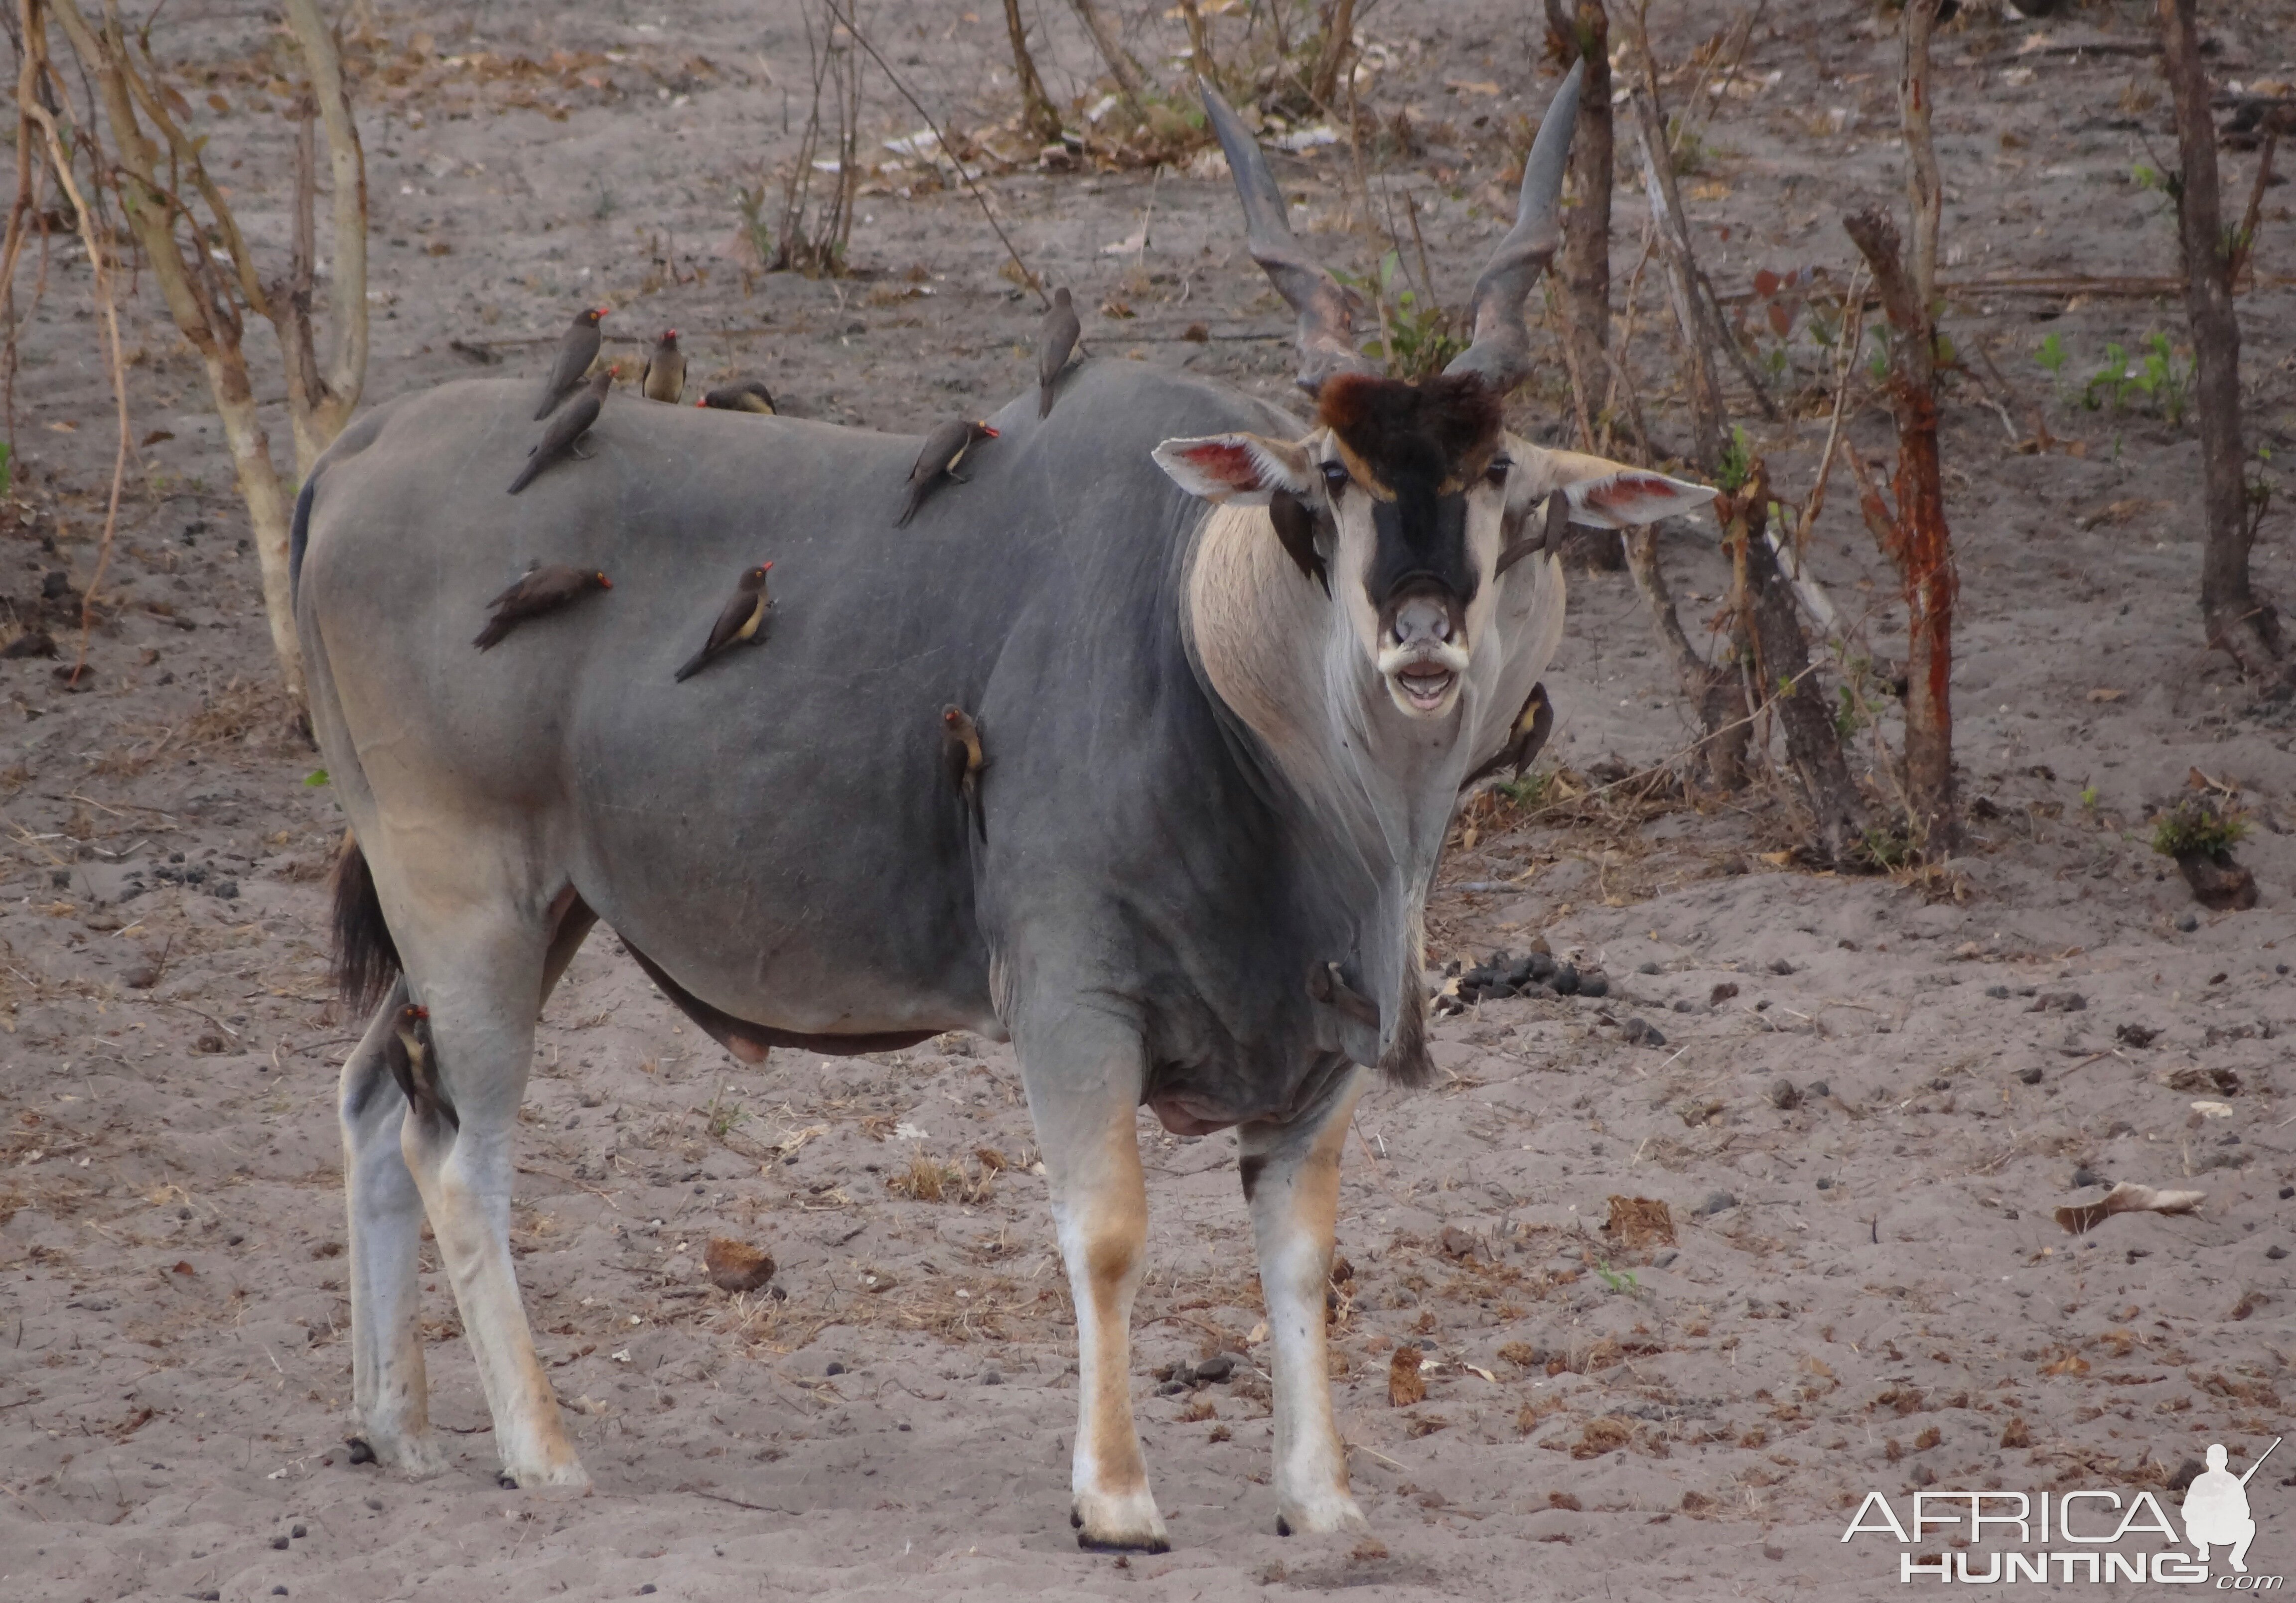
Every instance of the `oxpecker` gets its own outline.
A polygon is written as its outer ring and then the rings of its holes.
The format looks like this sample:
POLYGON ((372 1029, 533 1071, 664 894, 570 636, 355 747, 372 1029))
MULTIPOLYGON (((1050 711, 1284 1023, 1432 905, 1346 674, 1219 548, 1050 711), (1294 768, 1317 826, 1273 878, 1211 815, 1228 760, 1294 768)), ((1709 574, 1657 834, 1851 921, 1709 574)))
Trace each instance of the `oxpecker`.
POLYGON ((953 704, 945 706, 941 711, 944 765, 949 779, 959 793, 978 836, 985 841, 985 819, 979 795, 980 776, 986 765, 978 724, 960 707, 953 704))
POLYGON ((773 564, 769 561, 743 572, 734 594, 720 611, 703 647, 675 672, 674 679, 681 683, 694 675, 717 656, 734 644, 756 640, 773 602, 767 585, 767 575, 773 564))
POLYGON ((710 389, 697 403, 698 406, 767 415, 776 415, 776 407, 770 391, 760 380, 747 379, 710 389))
POLYGON ((961 483, 969 482, 956 470, 975 440, 998 438, 998 430, 983 421, 953 420, 936 428, 927 438, 908 477, 908 496, 895 528, 907 527, 928 495, 945 477, 961 483))
POLYGON ((1056 380, 1069 361, 1080 338, 1080 325, 1069 287, 1063 286, 1054 290, 1054 304, 1043 318, 1037 350, 1037 364, 1039 378, 1039 418, 1047 417, 1054 405, 1056 380))
POLYGON ((537 568, 488 602, 494 610, 489 622, 472 643, 482 652, 499 643, 518 625, 561 609, 594 589, 611 589, 611 582, 604 573, 560 564, 537 568))
POLYGON ((597 419, 616 374, 610 367, 594 375, 578 397, 551 421, 543 436, 508 488, 509 495, 518 495, 559 458, 574 452, 578 441, 597 419))
POLYGON ((400 1010, 384 1050, 387 1064, 416 1119, 427 1122, 434 1113, 442 1116, 449 1126, 459 1130, 459 1117, 439 1084, 433 1056, 428 1008, 409 1004, 400 1010))
POLYGON ((602 338, 598 322, 611 308, 601 307, 586 309, 577 314, 562 339, 534 415, 535 421, 545 418, 577 388, 600 352, 602 338))
POLYGON ((1505 768, 1513 767, 1513 777, 1519 781, 1548 739, 1554 721, 1553 709, 1542 683, 1535 685, 1511 727, 1507 741, 1495 756, 1470 774, 1462 789, 1469 789, 1505 768))
POLYGON ((647 364, 641 381, 641 393, 648 399, 673 404, 681 400, 685 380, 686 365, 685 357, 678 345, 678 331, 672 329, 663 331, 647 364))

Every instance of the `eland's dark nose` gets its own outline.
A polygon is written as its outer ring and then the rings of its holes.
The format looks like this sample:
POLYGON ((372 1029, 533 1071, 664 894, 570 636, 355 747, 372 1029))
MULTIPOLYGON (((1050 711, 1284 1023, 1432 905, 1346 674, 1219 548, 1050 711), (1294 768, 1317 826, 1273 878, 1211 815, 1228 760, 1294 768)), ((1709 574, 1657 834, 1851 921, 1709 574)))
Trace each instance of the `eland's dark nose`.
POLYGON ((1433 598, 1419 597, 1406 601, 1398 609, 1392 627, 1395 640, 1398 645, 1408 645, 1417 639, 1429 639, 1438 642, 1447 642, 1451 635, 1452 626, 1447 609, 1433 598))

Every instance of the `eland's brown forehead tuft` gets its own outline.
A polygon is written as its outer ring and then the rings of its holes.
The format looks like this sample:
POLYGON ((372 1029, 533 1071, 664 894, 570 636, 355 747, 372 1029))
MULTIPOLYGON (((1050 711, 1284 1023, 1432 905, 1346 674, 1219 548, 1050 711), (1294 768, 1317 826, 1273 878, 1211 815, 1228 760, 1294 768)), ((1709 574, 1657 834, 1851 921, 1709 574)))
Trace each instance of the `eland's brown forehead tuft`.
POLYGON ((1438 375, 1414 383, 1365 374, 1339 374, 1325 381, 1318 398, 1318 419, 1333 431, 1346 449, 1375 474, 1384 488, 1399 491, 1406 483, 1432 487, 1456 485, 1480 468, 1498 443, 1503 416, 1502 400, 1474 373, 1438 375))

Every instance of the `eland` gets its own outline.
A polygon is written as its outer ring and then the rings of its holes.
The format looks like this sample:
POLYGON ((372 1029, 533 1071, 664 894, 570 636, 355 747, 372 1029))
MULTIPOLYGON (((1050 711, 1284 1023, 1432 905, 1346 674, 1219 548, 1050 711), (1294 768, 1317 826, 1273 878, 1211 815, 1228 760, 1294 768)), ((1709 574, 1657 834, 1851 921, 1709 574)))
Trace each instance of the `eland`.
POLYGON ((1461 795, 1528 708, 1563 627, 1561 520, 1614 528, 1694 509, 1712 492, 1507 433, 1500 406, 1531 366, 1523 300, 1557 246, 1556 208, 1576 102, 1576 71, 1554 99, 1524 168, 1519 217, 1472 290, 1473 341, 1443 374, 1410 383, 1380 376, 1356 350, 1350 296, 1293 239, 1265 159, 1217 94, 1205 94, 1242 200, 1251 252, 1293 308, 1309 421, 1230 388, 1122 360, 1086 362, 1044 418, 1032 392, 1003 407, 964 486, 892 528, 916 440, 804 421, 639 405, 606 409, 581 461, 504 497, 526 442, 527 385, 472 380, 398 399, 355 421, 314 471, 295 514, 296 606, 316 731, 351 826, 335 892, 339 977, 373 1018, 342 1070, 357 1430, 378 1460, 419 1476, 446 1467, 428 1417, 416 1255, 427 1216, 482 1380, 503 1473, 521 1485, 587 1485, 530 1337, 508 1241, 515 1128, 540 1008, 594 924, 610 926, 669 1000, 734 1054, 885 1051, 957 1029, 1014 1044, 1040 1149, 1081 1347, 1070 1517, 1085 1546, 1160 1550, 1167 1542, 1133 1418, 1128 1324, 1146 1250, 1146 1200, 1135 1108, 1192 1136, 1234 1128, 1271 1334, 1276 1525, 1288 1533, 1360 1525, 1326 1378, 1325 1308, 1343 1131, 1373 1075, 1414 1085, 1429 1077, 1421 914, 1461 795), (504 573, 529 559, 611 571, 611 595, 530 624, 482 658, 467 644, 504 573), (777 598, 769 639, 686 683, 675 674, 734 573, 771 558, 777 598), (941 710, 972 715, 988 755, 969 799, 947 781, 941 710), (428 1010, 426 1091, 411 1105, 389 1065, 405 1009, 428 1010))

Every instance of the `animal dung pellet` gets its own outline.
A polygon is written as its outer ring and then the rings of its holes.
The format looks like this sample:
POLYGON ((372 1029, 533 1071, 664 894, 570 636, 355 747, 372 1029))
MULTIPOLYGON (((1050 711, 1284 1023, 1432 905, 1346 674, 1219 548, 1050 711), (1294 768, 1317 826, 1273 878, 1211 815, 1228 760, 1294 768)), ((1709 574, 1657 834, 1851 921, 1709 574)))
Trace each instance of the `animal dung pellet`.
POLYGON ((766 1253, 729 1238, 717 1237, 707 1242, 703 1262, 712 1284, 729 1294, 753 1291, 767 1284, 776 1270, 775 1260, 766 1253))
POLYGON ((1390 1406, 1400 1408, 1412 1406, 1423 1401, 1427 1394, 1426 1383, 1422 1372, 1422 1354, 1417 1347, 1407 1343, 1398 1347, 1390 1362, 1389 1381, 1390 1406))

